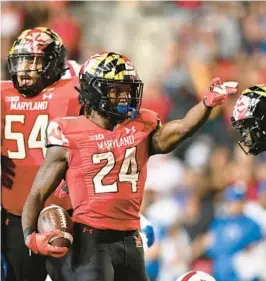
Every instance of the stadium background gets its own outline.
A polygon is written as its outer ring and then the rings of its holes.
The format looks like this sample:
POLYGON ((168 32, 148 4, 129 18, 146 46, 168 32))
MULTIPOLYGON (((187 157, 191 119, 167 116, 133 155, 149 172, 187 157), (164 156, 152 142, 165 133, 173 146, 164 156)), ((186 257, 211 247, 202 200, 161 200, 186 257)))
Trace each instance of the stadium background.
MULTIPOLYGON (((113 2, 59 1, 13 2, 6 1, 1 3, 1 79, 8 79, 6 64, 8 51, 14 39, 22 30, 36 26, 47 26, 58 32, 63 39, 68 50, 68 58, 76 60, 81 63, 94 53, 107 50, 121 52, 131 58, 145 84, 143 106, 158 112, 163 122, 173 119, 181 118, 187 110, 197 103, 212 77, 219 76, 225 81, 239 81, 239 92, 251 85, 266 83, 266 2, 237 2, 171 1, 165 2, 119 1, 113 2)), ((258 202, 257 186, 266 186, 266 153, 256 157, 246 157, 236 144, 238 135, 232 129, 230 123, 233 107, 237 97, 230 97, 225 106, 214 111, 211 120, 193 138, 182 145, 173 154, 151 157, 148 166, 148 177, 142 211, 156 226, 156 243, 146 253, 147 267, 151 281, 172 281, 182 273, 191 269, 200 269, 210 273, 212 269, 211 260, 204 256, 196 254, 198 241, 209 228, 214 218, 226 212, 226 204, 223 200, 222 193, 232 182, 243 181, 247 188, 247 207, 250 202, 258 202)), ((249 254, 248 258, 241 259, 240 268, 246 269, 254 260, 266 262, 266 248, 262 244, 264 251, 249 254)), ((266 219, 266 211, 259 213, 259 219, 265 227, 266 219)), ((266 281, 266 266, 261 275, 261 280, 266 281)))

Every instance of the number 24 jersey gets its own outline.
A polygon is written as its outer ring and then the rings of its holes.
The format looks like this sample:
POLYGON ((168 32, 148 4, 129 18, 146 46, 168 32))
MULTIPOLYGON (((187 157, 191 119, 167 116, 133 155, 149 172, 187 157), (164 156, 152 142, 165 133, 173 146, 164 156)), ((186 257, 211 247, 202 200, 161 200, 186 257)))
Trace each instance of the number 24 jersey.
POLYGON ((65 147, 68 151, 69 157, 66 178, 68 185, 70 197, 74 211, 73 216, 73 220, 100 229, 131 230, 140 229, 139 220, 140 207, 142 200, 147 171, 146 166, 149 156, 149 140, 150 134, 158 127, 158 114, 152 111, 145 109, 141 109, 135 120, 126 120, 116 126, 113 131, 106 130, 100 127, 88 119, 84 116, 59 118, 49 123, 47 130, 47 146, 59 145, 65 147))

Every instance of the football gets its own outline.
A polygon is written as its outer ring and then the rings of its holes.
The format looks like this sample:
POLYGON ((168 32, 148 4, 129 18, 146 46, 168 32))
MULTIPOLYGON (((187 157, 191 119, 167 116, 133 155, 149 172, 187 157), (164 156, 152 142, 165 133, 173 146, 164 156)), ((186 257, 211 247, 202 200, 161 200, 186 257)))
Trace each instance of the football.
POLYGON ((42 210, 39 214, 37 228, 38 226, 38 232, 41 233, 49 232, 55 230, 61 230, 61 233, 56 237, 52 238, 49 242, 51 245, 59 247, 70 247, 73 241, 73 223, 70 216, 68 214, 63 208, 57 205, 49 205, 42 210))
POLYGON ((188 272, 179 277, 176 281, 216 281, 213 277, 208 274, 201 271, 192 271, 188 272))

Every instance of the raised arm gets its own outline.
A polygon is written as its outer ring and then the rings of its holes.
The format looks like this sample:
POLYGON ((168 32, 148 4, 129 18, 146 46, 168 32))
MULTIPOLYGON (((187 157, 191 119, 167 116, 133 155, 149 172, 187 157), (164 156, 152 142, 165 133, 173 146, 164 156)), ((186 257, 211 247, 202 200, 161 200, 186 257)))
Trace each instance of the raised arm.
POLYGON ((213 107, 220 105, 225 102, 229 94, 235 94, 237 91, 237 83, 233 82, 230 82, 223 84, 220 78, 213 78, 209 87, 206 93, 203 100, 191 109, 188 112, 183 119, 170 121, 158 129, 152 136, 152 141, 151 139, 153 153, 155 154, 171 152, 173 150, 184 140, 191 136, 207 121, 213 107), (229 86, 224 86, 227 84, 229 86))
POLYGON ((53 235, 58 235, 58 233, 48 233, 48 235, 35 234, 38 216, 47 198, 56 188, 64 177, 67 167, 67 152, 65 148, 60 146, 52 146, 48 147, 45 159, 34 180, 29 196, 28 196, 23 209, 22 218, 22 226, 26 244, 33 252, 58 257, 64 254, 60 248, 54 247, 48 244, 49 241, 53 235), (41 238, 41 244, 38 242, 41 238))

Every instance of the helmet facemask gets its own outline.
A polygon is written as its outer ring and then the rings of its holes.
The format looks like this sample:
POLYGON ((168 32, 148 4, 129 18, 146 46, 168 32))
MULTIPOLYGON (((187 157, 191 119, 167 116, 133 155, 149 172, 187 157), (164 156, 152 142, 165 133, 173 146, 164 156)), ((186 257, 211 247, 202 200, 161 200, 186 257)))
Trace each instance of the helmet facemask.
POLYGON ((262 128, 261 124, 264 120, 257 120, 254 118, 245 119, 245 120, 234 121, 234 118, 232 118, 232 124, 233 128, 240 131, 241 136, 238 142, 237 142, 240 147, 244 152, 247 155, 251 154, 253 155, 257 155, 262 152, 266 150, 266 131, 262 128))
POLYGON ((8 65, 9 73, 16 89, 25 97, 31 97, 37 95, 45 88, 61 78, 65 71, 66 56, 66 52, 65 48, 62 44, 60 37, 54 32, 48 29, 42 28, 38 28, 30 30, 24 31, 20 37, 15 42, 8 56, 8 65))
POLYGON ((139 80, 133 80, 125 76, 123 80, 108 80, 96 77, 91 76, 89 73, 85 73, 80 79, 80 86, 81 84, 80 94, 81 100, 85 103, 87 108, 94 109, 98 111, 105 116, 115 122, 121 122, 129 117, 132 121, 135 118, 138 112, 141 105, 142 96, 143 90, 143 83, 139 80))
POLYGON ((105 109, 102 110, 107 111, 107 115, 118 120, 123 120, 129 117, 131 120, 135 119, 138 110, 141 104, 143 84, 140 82, 115 81, 117 82, 107 82, 107 95, 105 109))
POLYGON ((35 54, 26 54, 24 55, 13 55, 8 58, 8 62, 9 72, 16 88, 23 96, 27 97, 31 97, 37 95, 44 87, 43 75, 44 69, 44 55, 35 54))

